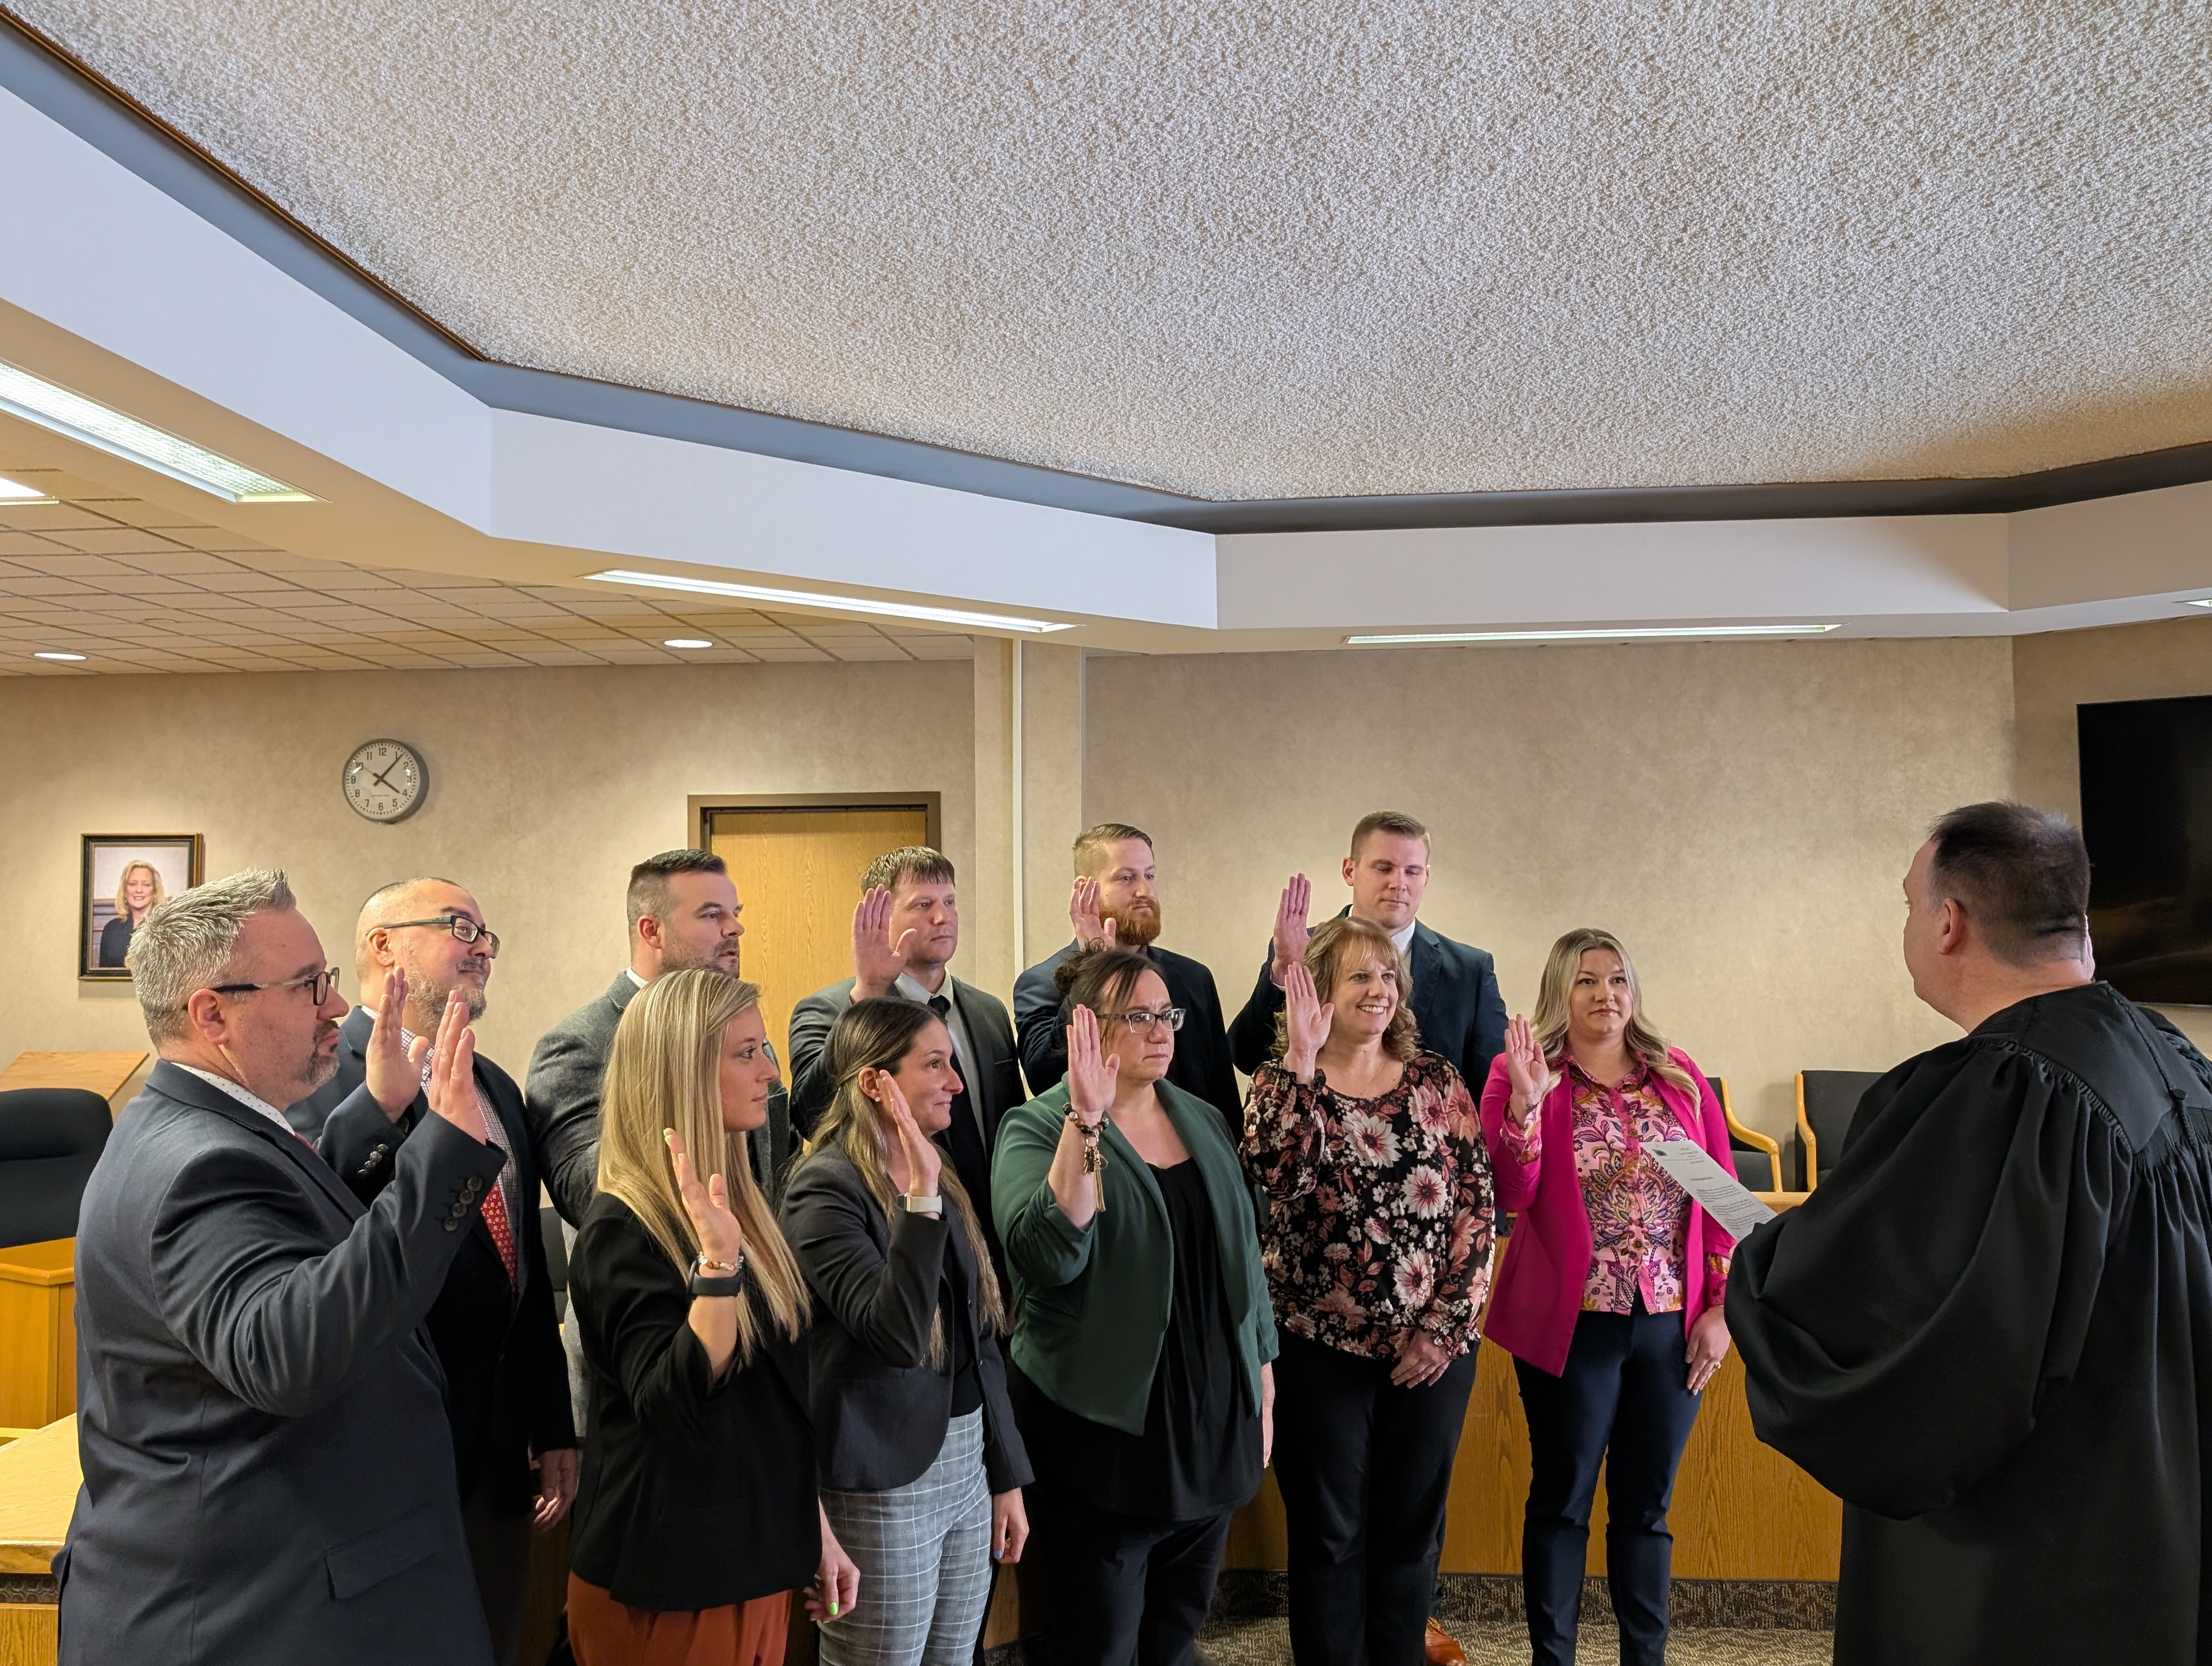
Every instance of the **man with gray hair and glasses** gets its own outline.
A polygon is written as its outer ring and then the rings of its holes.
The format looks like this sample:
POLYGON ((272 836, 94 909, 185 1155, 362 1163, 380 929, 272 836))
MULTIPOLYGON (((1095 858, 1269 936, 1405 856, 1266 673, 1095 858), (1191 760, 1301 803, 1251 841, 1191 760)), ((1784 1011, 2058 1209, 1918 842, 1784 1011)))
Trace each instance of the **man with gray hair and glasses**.
POLYGON ((154 909, 133 937, 128 965, 160 1062, 119 1121, 83 1195, 76 1250, 80 1453, 84 1482, 60 1558, 60 1660, 70 1666, 125 1660, 253 1663, 490 1663, 492 1651, 465 1540, 440 1366, 419 1329, 506 1158, 483 1137, 465 1001, 448 1002, 434 1037, 402 1044, 405 979, 384 980, 358 1092, 395 1116, 422 1093, 432 1114, 392 1155, 393 1179, 367 1210, 283 1114, 332 1073, 346 1001, 282 873, 247 871, 185 891, 154 909))

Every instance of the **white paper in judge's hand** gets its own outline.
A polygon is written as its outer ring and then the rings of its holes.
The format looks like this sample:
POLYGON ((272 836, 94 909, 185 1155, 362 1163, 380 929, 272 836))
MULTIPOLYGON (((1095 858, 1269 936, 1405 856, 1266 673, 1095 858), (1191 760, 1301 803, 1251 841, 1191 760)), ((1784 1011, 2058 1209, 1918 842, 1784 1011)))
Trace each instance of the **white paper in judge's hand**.
POLYGON ((1673 1140, 1644 1145, 1642 1148, 1735 1238, 1741 1240, 1777 1213, 1724 1170, 1705 1149, 1687 1140, 1673 1140))

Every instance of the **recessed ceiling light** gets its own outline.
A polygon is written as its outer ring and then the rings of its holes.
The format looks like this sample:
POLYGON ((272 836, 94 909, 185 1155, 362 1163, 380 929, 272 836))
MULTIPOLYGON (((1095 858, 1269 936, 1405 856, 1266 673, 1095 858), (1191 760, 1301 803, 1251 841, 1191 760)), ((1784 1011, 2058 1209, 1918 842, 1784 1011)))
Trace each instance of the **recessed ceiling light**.
POLYGON ((611 569, 586 575, 587 580, 734 598, 763 604, 914 619, 982 629, 1045 634, 1073 628, 1071 624, 1030 618, 706 580, 611 569))
POLYGON ((663 646, 678 649, 702 649, 713 647, 713 642, 708 639, 689 638, 665 639, 663 646))
POLYGON ((86 660, 87 656, 82 654, 62 651, 37 651, 33 656, 44 660, 66 662, 76 662, 86 660))
POLYGON ((1357 646, 1483 643, 1583 642, 1735 637, 1800 636, 1822 634, 1841 628, 1837 623, 1819 623, 1480 631, 1347 635, 1344 643, 1357 646))
POLYGON ((0 477, 0 507, 8 507, 54 503, 57 499, 36 487, 0 477))
POLYGON ((234 502, 313 502, 313 496, 9 364, 0 362, 0 410, 234 502))

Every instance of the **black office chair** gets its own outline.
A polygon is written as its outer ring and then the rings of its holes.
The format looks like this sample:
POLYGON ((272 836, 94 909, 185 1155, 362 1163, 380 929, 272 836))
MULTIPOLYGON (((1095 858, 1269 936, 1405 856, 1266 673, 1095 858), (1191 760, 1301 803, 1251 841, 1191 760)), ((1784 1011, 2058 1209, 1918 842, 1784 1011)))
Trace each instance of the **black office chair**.
POLYGON ((1840 1157, 1861 1098, 1883 1073, 1818 1070, 1801 1072, 1796 1076, 1796 1124, 1799 1133, 1796 1183, 1798 1189, 1810 1190, 1818 1185, 1823 1151, 1831 1167, 1840 1157))
POLYGON ((553 1298, 556 1323, 564 1321, 567 1304, 566 1286, 568 1259, 562 1223, 556 1209, 550 1205, 542 1205, 539 1211, 541 1233, 553 1298))
POLYGON ((111 1132, 112 1122, 107 1101, 83 1088, 32 1088, 0 1092, 0 1248, 76 1237, 82 1194, 111 1132))
POLYGON ((1769 1136, 1741 1124, 1734 1116, 1726 1078, 1709 1076, 1707 1080, 1722 1107, 1729 1129, 1731 1154, 1740 1182, 1753 1191, 1772 1191, 1778 1189, 1777 1177, 1781 1169, 1779 1144, 1769 1136))

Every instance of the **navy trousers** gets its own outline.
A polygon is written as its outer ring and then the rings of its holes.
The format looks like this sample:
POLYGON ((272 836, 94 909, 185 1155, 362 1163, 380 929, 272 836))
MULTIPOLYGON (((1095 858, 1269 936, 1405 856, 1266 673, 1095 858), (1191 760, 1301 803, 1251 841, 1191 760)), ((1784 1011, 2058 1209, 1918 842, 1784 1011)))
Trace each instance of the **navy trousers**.
POLYGON ((1516 1368, 1531 1438, 1533 1472, 1522 1536, 1524 1590, 1534 1666, 1572 1666, 1586 1564, 1589 1517, 1601 1464, 1609 1500, 1606 1539, 1609 1588, 1620 1628, 1621 1666, 1662 1666, 1668 1629, 1672 1537, 1666 1521, 1677 1465, 1697 1414, 1698 1399, 1688 1390, 1684 1315, 1646 1313, 1639 1302, 1632 1315, 1580 1313, 1565 1370, 1556 1377, 1516 1358, 1516 1368))

